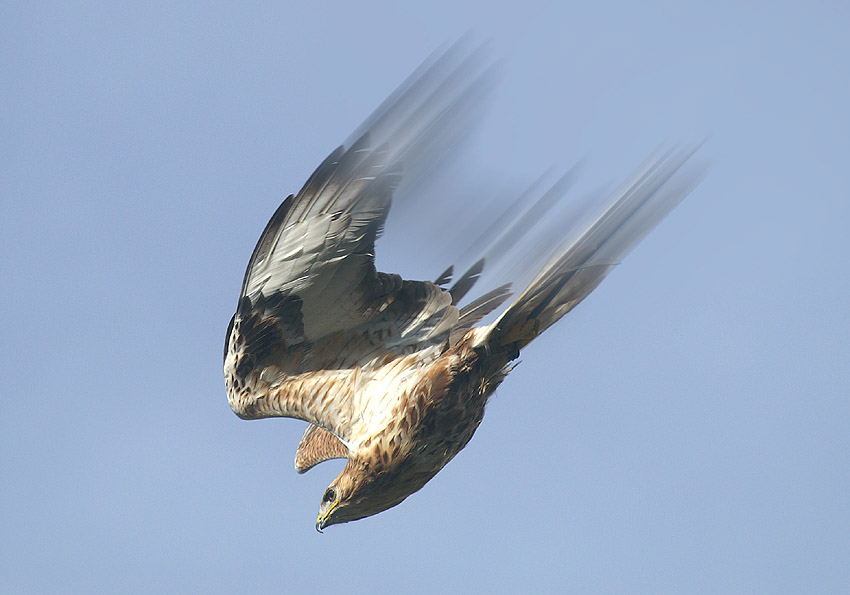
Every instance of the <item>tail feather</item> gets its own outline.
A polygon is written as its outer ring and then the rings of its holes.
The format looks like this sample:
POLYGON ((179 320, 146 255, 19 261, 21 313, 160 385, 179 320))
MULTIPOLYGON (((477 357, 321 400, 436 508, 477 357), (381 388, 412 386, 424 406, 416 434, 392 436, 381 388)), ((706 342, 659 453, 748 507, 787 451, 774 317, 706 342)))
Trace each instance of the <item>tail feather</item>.
POLYGON ((511 346, 521 349, 572 309, 596 288, 615 265, 693 189, 700 176, 683 172, 677 175, 695 151, 695 147, 687 150, 671 149, 650 160, 626 183, 613 194, 598 214, 566 239, 528 286, 496 321, 488 327, 490 331, 479 339, 494 348, 511 346))

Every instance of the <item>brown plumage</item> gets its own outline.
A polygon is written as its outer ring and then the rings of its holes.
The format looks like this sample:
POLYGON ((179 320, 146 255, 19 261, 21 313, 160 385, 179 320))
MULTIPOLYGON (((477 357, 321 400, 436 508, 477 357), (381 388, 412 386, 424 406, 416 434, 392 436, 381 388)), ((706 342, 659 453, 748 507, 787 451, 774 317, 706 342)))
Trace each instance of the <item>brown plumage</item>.
MULTIPOLYGON (((694 177, 675 176, 691 153, 672 150, 653 159, 580 226, 574 228, 519 297, 491 325, 474 326, 509 299, 509 285, 503 285, 460 308, 460 303, 479 277, 485 264, 481 259, 450 288, 451 266, 435 282, 407 280, 375 270, 374 250, 402 172, 418 171, 456 139, 484 90, 490 86, 490 74, 479 61, 455 49, 426 63, 369 119, 350 147, 338 147, 316 170, 298 194, 286 198, 267 225, 249 261, 237 309, 225 336, 224 373, 230 406, 241 418, 292 417, 310 422, 296 452, 296 468, 300 473, 327 459, 348 458, 346 467, 324 492, 316 528, 363 518, 393 507, 418 490, 466 446, 482 420, 487 400, 504 378, 522 348, 586 297, 626 252, 689 192, 694 177)), ((507 224, 502 237, 517 237, 517 225, 507 224)), ((515 222, 529 221, 530 217, 512 217, 515 222)))

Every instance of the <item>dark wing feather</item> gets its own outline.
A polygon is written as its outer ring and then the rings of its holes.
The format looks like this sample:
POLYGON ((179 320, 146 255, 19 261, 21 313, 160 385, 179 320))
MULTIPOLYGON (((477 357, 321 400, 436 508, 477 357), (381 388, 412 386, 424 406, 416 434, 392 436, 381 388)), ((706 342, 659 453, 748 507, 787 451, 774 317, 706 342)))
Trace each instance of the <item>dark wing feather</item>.
POLYGON ((454 266, 450 265, 434 282, 435 285, 442 287, 446 285, 451 281, 454 271, 454 266))
POLYGON ((479 322, 486 316, 503 304, 511 295, 511 284, 509 283, 498 287, 463 307, 460 311, 460 317, 458 323, 458 327, 470 328, 479 322))
POLYGON ((480 277, 484 269, 485 259, 483 258, 472 265, 468 271, 453 285, 449 291, 452 296, 452 303, 456 305, 461 301, 480 277))
POLYGON ((513 344, 520 349, 567 313, 591 293, 621 259, 693 189, 702 174, 701 170, 682 171, 697 147, 683 149, 670 149, 652 158, 628 181, 615 191, 601 207, 581 226, 566 234, 567 238, 529 285, 490 328, 490 334, 485 340, 495 348, 513 344))
MULTIPOLYGON (((433 161, 448 142, 457 140, 472 116, 490 73, 475 59, 456 48, 429 62, 375 113, 350 146, 337 148, 323 161, 296 195, 288 197, 278 208, 261 235, 251 257, 243 281, 239 304, 226 340, 224 368, 232 404, 249 390, 270 390, 294 374, 329 371, 335 373, 369 365, 369 361, 444 344, 460 318, 451 293, 428 281, 404 281, 397 275, 378 273, 374 264, 375 244, 387 217, 395 189, 401 184, 401 171, 414 174, 433 161)), ((329 429, 333 425, 297 405, 287 407, 290 414, 329 429)), ((343 413, 338 417, 354 419, 357 412, 343 413)))

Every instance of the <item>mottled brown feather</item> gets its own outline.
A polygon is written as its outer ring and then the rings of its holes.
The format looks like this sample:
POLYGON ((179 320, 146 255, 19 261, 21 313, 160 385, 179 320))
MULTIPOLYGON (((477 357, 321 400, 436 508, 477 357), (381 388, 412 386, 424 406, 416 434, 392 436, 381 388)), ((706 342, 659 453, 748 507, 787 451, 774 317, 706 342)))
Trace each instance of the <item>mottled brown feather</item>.
POLYGON ((323 428, 311 423, 305 431, 297 448, 295 459, 295 468, 298 473, 304 473, 319 463, 329 460, 341 458, 348 458, 350 452, 334 434, 323 428))

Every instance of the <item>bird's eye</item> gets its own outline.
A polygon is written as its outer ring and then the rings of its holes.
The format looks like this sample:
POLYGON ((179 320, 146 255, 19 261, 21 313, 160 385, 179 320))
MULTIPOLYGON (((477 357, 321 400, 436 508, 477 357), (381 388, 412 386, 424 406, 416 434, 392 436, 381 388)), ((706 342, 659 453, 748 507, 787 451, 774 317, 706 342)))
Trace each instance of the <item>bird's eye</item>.
POLYGON ((336 500, 336 494, 335 490, 331 487, 329 487, 324 494, 323 499, 322 498, 323 503, 327 503, 332 502, 336 500))

